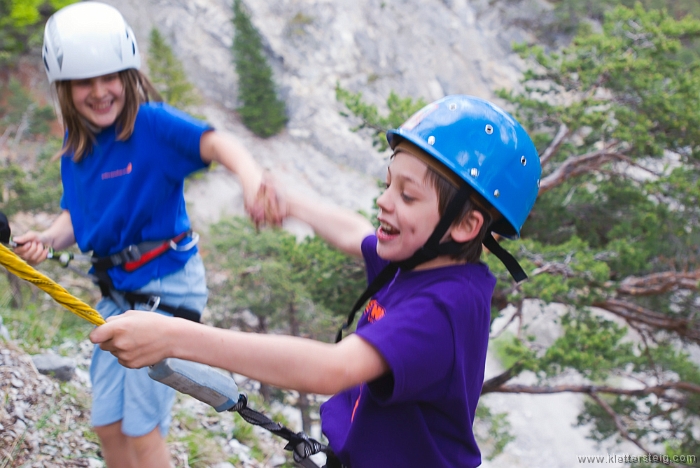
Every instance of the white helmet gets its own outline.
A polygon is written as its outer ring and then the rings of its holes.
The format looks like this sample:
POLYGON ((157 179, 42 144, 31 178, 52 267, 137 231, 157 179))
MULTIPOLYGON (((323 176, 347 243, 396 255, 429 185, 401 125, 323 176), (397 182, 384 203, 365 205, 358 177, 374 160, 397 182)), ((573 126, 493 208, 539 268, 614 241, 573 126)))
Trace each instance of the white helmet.
POLYGON ((49 81, 91 78, 131 68, 139 69, 141 62, 135 37, 132 31, 118 10, 106 4, 95 2, 80 2, 63 8, 52 15, 46 23, 42 53, 44 63, 49 81))

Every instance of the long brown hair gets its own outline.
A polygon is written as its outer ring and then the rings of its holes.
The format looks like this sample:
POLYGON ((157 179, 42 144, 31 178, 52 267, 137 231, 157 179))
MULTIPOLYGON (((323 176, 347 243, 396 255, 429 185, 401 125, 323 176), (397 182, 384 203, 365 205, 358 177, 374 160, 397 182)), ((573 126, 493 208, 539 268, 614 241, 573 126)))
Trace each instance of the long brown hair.
MULTIPOLYGON (((55 89, 65 130, 68 134, 62 150, 57 154, 57 158, 73 151, 73 161, 78 162, 87 154, 91 152, 95 139, 95 132, 91 129, 91 125, 81 116, 73 104, 71 80, 55 81, 55 89)), ((162 98, 145 74, 135 69, 128 69, 117 72, 124 88, 125 98, 124 108, 116 120, 117 132, 117 140, 124 141, 130 137, 134 130, 134 126, 139 107, 142 103, 152 101, 162 101, 162 98)))

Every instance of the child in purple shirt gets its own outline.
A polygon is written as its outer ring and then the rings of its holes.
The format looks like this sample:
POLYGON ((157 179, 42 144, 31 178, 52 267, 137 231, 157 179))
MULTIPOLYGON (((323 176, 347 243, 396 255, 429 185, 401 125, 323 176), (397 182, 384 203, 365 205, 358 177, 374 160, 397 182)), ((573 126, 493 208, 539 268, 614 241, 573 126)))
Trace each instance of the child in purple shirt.
MULTIPOLYGON (((376 348, 392 371, 375 380, 344 391, 330 399, 321 408, 323 431, 338 457, 347 461, 349 466, 446 467, 467 467, 480 465, 480 453, 472 432, 472 425, 483 380, 490 319, 490 302, 495 280, 484 263, 465 263, 427 270, 400 272, 389 287, 382 289, 370 302, 358 323, 356 334, 376 348)), ((362 243, 370 280, 387 263, 376 255, 376 236, 368 236, 362 243)))
POLYGON ((483 244, 502 261, 518 282, 526 277, 519 265, 492 237, 492 233, 517 238, 537 196, 541 171, 539 157, 529 136, 515 119, 491 103, 471 96, 448 96, 425 107, 386 137, 394 151, 387 173, 386 191, 377 199, 379 228, 375 231, 370 222, 356 213, 289 193, 280 205, 283 213, 309 223, 319 236, 348 254, 365 257, 369 286, 363 297, 371 297, 354 333, 334 345, 290 336, 252 334, 212 328, 182 320, 162 320, 155 314, 129 312, 92 331, 91 340, 116 355, 125 366, 141 367, 171 356, 206 363, 276 386, 304 392, 335 395, 321 407, 322 428, 334 453, 327 466, 366 467, 477 467, 482 460, 471 428, 483 381, 490 317, 490 303, 496 280, 480 259, 483 244))

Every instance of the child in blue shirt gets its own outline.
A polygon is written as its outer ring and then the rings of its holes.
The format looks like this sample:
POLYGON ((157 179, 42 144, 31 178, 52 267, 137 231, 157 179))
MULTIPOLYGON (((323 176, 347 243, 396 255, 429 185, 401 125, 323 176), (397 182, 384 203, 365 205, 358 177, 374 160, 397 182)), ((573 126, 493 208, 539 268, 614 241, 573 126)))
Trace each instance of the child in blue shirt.
MULTIPOLYGON (((216 161, 239 176, 247 209, 256 221, 262 218, 263 207, 256 201, 263 173, 247 151, 234 138, 163 103, 145 75, 140 72, 140 58, 134 34, 116 8, 97 2, 80 2, 61 9, 47 21, 44 38, 43 59, 49 81, 54 84, 66 132, 61 157, 61 175, 64 192, 61 201, 62 212, 48 230, 16 236, 18 254, 33 265, 47 258, 47 248, 64 249, 76 243, 82 252, 93 251, 94 272, 104 295, 97 308, 104 318, 114 317, 139 304, 139 308, 198 321, 207 299, 204 269, 190 225, 183 194, 184 178, 216 161)), ((164 438, 168 430, 174 390, 150 379, 145 369, 133 370, 119 365, 115 357, 95 346, 90 370, 93 400, 91 422, 101 442, 102 454, 109 468, 171 467, 170 458, 164 438)))
POLYGON ((491 298, 496 280, 479 258, 484 244, 505 263, 517 281, 525 276, 515 259, 502 249, 490 233, 516 238, 536 199, 541 171, 538 154, 529 136, 514 118, 489 102, 474 97, 458 95, 446 97, 425 107, 400 127, 386 134, 394 153, 387 172, 386 191, 377 199, 379 228, 375 231, 369 221, 354 212, 289 193, 282 211, 311 225, 316 233, 347 254, 364 256, 369 286, 364 296, 370 297, 355 332, 334 345, 295 337, 243 333, 172 320, 166 322, 151 314, 129 312, 93 330, 90 338, 129 367, 147 366, 170 356, 201 362, 229 370, 272 385, 304 392, 335 395, 321 407, 322 428, 336 457, 328 460, 352 468, 373 468, 378 466, 467 468, 479 466, 482 459, 471 428, 483 382, 490 318, 491 298))

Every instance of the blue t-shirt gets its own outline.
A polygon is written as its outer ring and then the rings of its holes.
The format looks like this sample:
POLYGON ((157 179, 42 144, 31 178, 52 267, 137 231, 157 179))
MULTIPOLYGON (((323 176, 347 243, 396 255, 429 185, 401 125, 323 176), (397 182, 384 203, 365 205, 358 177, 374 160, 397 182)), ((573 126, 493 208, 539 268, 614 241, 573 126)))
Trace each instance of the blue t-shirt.
MULTIPOLYGON (((491 299, 496 281, 486 265, 478 263, 448 266, 422 271, 401 271, 371 299, 358 323, 356 333, 379 351, 390 367, 390 372, 377 380, 340 392, 321 406, 322 427, 331 447, 343 463, 352 468, 372 468, 380 466, 462 468, 476 467, 481 464, 481 456, 471 428, 483 382, 489 331, 491 299)), ((362 249, 370 282, 386 264, 376 253, 377 238, 372 235, 363 240, 362 249)))
MULTIPOLYGON (((203 133, 213 128, 164 103, 147 103, 141 105, 137 115, 133 134, 125 141, 117 141, 116 125, 106 128, 97 134, 93 149, 78 164, 72 161, 72 151, 61 158, 61 173, 64 192, 60 206, 70 212, 76 242, 82 252, 92 251, 101 257, 119 252, 132 244, 170 239, 190 229, 184 198, 184 180, 186 176, 206 166, 200 156, 200 140, 203 133)), ((110 268, 109 273, 117 290, 136 290, 150 281, 178 270, 197 252, 195 248, 185 252, 170 251, 130 273, 119 267, 110 268)))

